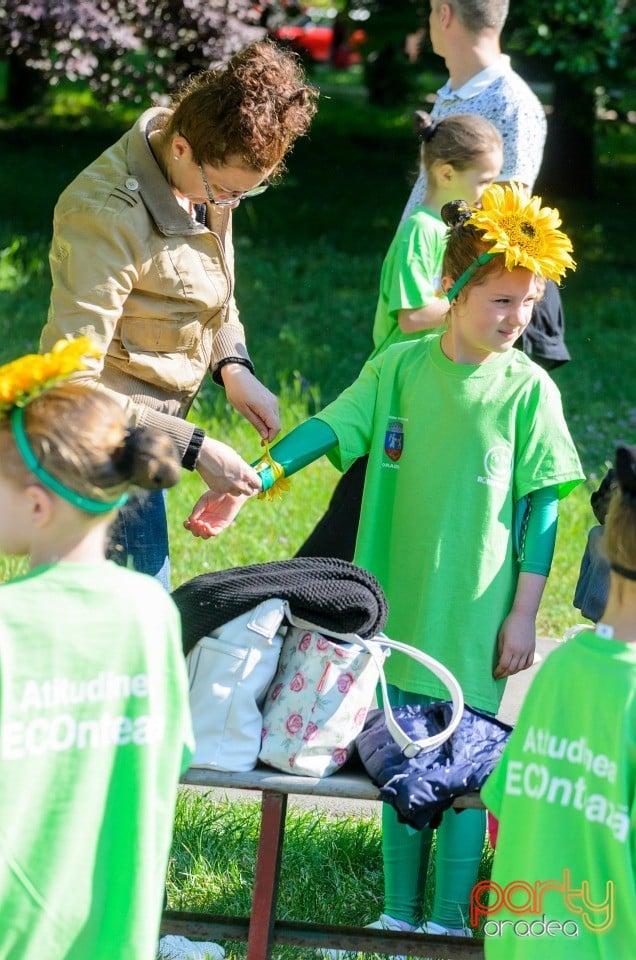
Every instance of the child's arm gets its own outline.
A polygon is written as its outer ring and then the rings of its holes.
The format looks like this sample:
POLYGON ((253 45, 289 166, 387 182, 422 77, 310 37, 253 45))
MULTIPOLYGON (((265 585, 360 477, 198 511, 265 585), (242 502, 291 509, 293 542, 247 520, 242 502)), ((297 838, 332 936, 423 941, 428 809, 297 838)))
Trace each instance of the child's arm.
POLYGON ((498 646, 499 658, 493 674, 498 679, 512 675, 531 666, 533 662, 536 643, 536 617, 547 578, 538 574, 521 572, 519 577, 512 609, 504 621, 498 635, 498 646))
POLYGON ((398 311, 398 324, 403 332, 409 334, 429 329, 433 329, 441 325, 449 309, 448 300, 444 297, 432 301, 425 306, 412 309, 402 309, 398 311))
MULTIPOLYGON (((326 423, 313 417, 294 429, 270 450, 270 458, 276 463, 274 469, 266 458, 262 458, 254 463, 262 483, 262 490, 266 491, 272 487, 277 479, 293 474, 335 446, 339 439, 326 423)), ((249 496, 243 495, 236 496, 216 494, 209 490, 198 500, 184 525, 194 536, 206 539, 217 535, 233 521, 249 496)))
POLYGON ((276 468, 276 472, 264 457, 252 464, 256 469, 261 479, 263 491, 269 490, 280 476, 286 477, 290 476, 306 466, 337 445, 338 439, 335 433, 327 423, 316 418, 311 418, 298 426, 271 448, 270 457, 282 470, 282 475, 276 468))
POLYGON ((548 487, 533 492, 517 505, 524 511, 519 549, 520 572, 512 608, 498 633, 498 648, 499 658, 493 674, 497 678, 506 677, 529 667, 533 661, 536 642, 536 617, 552 561, 556 538, 558 511, 557 487, 548 487))

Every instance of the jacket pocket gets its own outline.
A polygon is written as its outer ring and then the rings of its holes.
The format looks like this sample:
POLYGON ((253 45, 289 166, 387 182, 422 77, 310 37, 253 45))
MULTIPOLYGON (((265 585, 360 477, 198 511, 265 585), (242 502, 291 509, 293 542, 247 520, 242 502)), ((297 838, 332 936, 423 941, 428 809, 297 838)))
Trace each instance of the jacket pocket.
POLYGON ((121 341, 126 350, 131 354, 138 353, 191 353, 197 342, 201 340, 203 331, 200 319, 184 319, 150 317, 148 318, 122 318, 121 329, 121 341))

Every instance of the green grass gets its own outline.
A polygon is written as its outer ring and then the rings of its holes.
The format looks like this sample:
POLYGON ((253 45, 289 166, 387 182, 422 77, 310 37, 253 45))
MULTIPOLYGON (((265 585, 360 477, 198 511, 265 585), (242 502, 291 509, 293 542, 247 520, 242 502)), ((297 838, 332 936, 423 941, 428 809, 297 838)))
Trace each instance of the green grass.
MULTIPOLYGON (((333 924, 362 925, 376 920, 382 911, 383 883, 380 816, 360 813, 353 815, 330 814, 326 808, 305 809, 291 807, 287 815, 277 914, 279 919, 333 924)), ((249 916, 260 821, 260 803, 252 800, 229 800, 183 788, 178 796, 172 852, 168 872, 167 889, 169 909, 249 916)), ((489 877, 492 856, 490 845, 486 842, 479 873, 479 879, 489 877)), ((245 957, 245 944, 224 942, 228 960, 245 957)), ((307 957, 308 951, 279 947, 273 954, 277 958, 307 957)), ((433 888, 431 867, 426 888, 425 917, 431 905, 433 888)))
MULTIPOLYGON (((416 149, 411 135, 409 110, 372 108, 348 75, 321 70, 313 78, 322 89, 320 109, 309 136, 299 143, 290 158, 288 175, 280 186, 237 210, 234 229, 237 265, 237 297, 258 375, 280 395, 284 433, 333 398, 354 378, 369 351, 380 267, 406 198, 414 169, 416 149)), ((570 604, 587 532, 593 520, 588 498, 619 440, 634 440, 636 420, 632 374, 636 335, 633 320, 636 298, 629 210, 636 167, 636 133, 627 124, 605 123, 599 128, 599 197, 566 202, 548 195, 545 200, 560 206, 566 227, 573 237, 579 268, 562 289, 572 362, 554 373, 589 482, 563 502, 555 562, 537 624, 541 634, 557 636, 580 617, 570 604)), ((0 199, 0 362, 36 348, 48 301, 49 281, 47 254, 54 201, 65 184, 128 125, 130 116, 120 111, 98 111, 88 98, 65 88, 39 121, 0 115, 0 143, 3 153, 0 199)), ((293 478, 291 493, 276 503, 250 502, 231 528, 214 541, 195 541, 181 525, 203 488, 198 476, 187 475, 169 497, 174 586, 203 571, 291 557, 324 509, 338 475, 324 458, 293 478)), ((197 422, 252 461, 261 449, 254 431, 229 408, 219 390, 207 383, 192 412, 197 422)), ((0 579, 12 575, 21 563, 0 558, 0 579)), ((424 76, 421 90, 436 89, 439 77, 424 76)))
MULTIPOLYGON (((250 203, 243 203, 236 214, 237 296, 258 374, 280 396, 284 433, 331 399, 355 376, 369 349, 380 267, 407 195, 416 160, 408 110, 382 110, 368 106, 363 95, 326 71, 317 71, 314 80, 325 92, 311 135, 295 148, 284 184, 250 203)), ((558 636, 579 617, 570 604, 587 532, 593 520, 588 498, 619 440, 635 441, 636 417, 633 382, 636 295, 631 214, 636 168, 636 132, 625 124, 607 123, 599 130, 599 197, 565 202, 552 195, 544 200, 560 206, 580 267, 562 290, 572 362, 554 373, 589 481, 562 504, 556 556, 538 622, 540 634, 558 636)), ((0 363, 36 348, 47 308, 49 287, 47 256, 54 199, 75 174, 126 128, 130 118, 121 112, 98 110, 90 99, 66 88, 39 117, 0 116, 0 363)), ((281 915, 294 919, 366 923, 379 916, 382 876, 379 821, 350 817, 339 820, 337 830, 326 814, 290 811, 281 884, 281 915)), ((203 488, 197 475, 189 475, 168 495, 174 586, 202 572, 292 556, 325 507, 338 475, 324 458, 292 479, 292 493, 275 503, 249 502, 230 529, 214 541, 196 541, 181 525, 203 488)), ((170 906, 248 914, 258 827, 258 805, 212 802, 191 790, 181 792, 168 883, 170 906)), ((259 455, 259 442, 253 430, 229 408, 219 390, 207 383, 192 412, 197 422, 252 461, 259 455)), ((25 568, 22 560, 0 556, 0 581, 25 568)), ((244 946, 228 945, 230 960, 244 956, 244 946)), ((436 89, 439 78, 425 76, 421 90, 436 89)), ((489 849, 485 850, 481 871, 489 870, 489 849)))

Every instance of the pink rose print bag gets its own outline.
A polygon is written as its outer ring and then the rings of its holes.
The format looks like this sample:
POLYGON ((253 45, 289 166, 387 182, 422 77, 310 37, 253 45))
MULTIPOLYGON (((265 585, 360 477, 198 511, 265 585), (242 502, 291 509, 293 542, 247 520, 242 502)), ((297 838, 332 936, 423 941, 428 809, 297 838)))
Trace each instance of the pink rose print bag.
POLYGON ((342 767, 352 754, 356 738, 363 728, 367 714, 372 705, 378 681, 382 686, 387 725, 394 738, 407 753, 432 749, 449 738, 459 722, 463 709, 463 696, 457 680, 442 664, 411 646, 394 641, 381 634, 368 641, 354 634, 335 634, 294 616, 285 602, 285 621, 289 623, 275 674, 267 693, 263 707, 262 740, 259 761, 287 773, 321 778, 333 773, 342 767), (449 689, 453 705, 452 717, 447 729, 425 741, 413 743, 393 719, 386 692, 383 663, 391 648, 408 654, 437 675, 449 689))

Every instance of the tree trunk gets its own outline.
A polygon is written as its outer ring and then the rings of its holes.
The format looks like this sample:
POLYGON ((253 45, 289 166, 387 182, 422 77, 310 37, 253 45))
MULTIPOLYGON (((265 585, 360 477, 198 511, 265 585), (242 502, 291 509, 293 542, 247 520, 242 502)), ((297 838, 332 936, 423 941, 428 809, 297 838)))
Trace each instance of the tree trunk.
POLYGON ((12 54, 7 59, 7 105, 11 110, 20 111, 40 102, 47 88, 47 83, 40 72, 27 66, 18 55, 12 54))
POLYGON ((596 101, 593 89, 577 78, 558 72, 554 77, 553 111, 548 117, 548 132, 543 161, 536 190, 552 197, 594 197, 597 192, 595 161, 595 145, 596 101))

